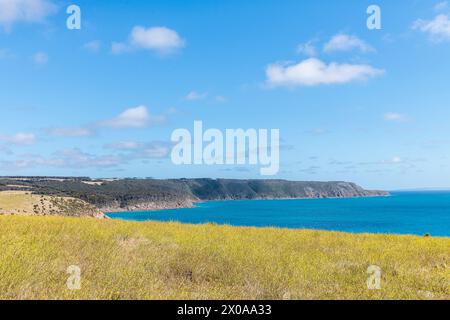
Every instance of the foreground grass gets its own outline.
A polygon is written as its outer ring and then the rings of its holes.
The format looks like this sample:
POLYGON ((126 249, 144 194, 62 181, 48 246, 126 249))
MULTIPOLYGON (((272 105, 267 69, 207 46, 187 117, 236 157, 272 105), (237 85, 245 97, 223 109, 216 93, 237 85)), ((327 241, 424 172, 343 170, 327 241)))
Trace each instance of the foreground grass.
POLYGON ((128 222, 82 218, 0 216, 0 298, 5 299, 287 299, 450 299, 450 238, 427 238, 408 236, 360 235, 315 231, 245 228, 209 225, 194 226, 175 223, 128 222), (366 271, 369 265, 376 265, 382 268, 382 290, 368 290, 366 283, 368 275, 366 271), (81 290, 67 289, 67 267, 74 264, 81 268, 81 290))

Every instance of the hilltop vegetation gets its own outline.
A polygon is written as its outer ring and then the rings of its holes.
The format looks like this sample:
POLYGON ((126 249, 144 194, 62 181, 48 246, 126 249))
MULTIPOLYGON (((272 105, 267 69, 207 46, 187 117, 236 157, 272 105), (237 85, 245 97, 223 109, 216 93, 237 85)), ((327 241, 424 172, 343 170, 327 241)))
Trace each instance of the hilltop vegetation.
POLYGON ((217 179, 171 179, 167 180, 147 179, 93 180, 86 178, 66 178, 13 177, 0 179, 0 190, 27 190, 36 194, 52 196, 69 197, 80 199, 99 208, 113 210, 125 210, 188 207, 195 201, 210 200, 255 199, 290 198, 360 197, 361 196, 386 195, 386 192, 365 190, 353 183, 343 182, 296 182, 281 180, 239 180, 217 179))
POLYGON ((450 239, 407 236, 352 234, 316 231, 257 228, 244 228, 210 225, 184 225, 176 223, 130 222, 81 218, 0 216, 0 299, 294 299, 450 299, 450 239), (367 286, 367 270, 370 265, 380 266, 381 270, 381 290, 369 290, 367 286), (69 290, 66 284, 68 279, 67 268, 73 265, 81 269, 81 290, 69 290))

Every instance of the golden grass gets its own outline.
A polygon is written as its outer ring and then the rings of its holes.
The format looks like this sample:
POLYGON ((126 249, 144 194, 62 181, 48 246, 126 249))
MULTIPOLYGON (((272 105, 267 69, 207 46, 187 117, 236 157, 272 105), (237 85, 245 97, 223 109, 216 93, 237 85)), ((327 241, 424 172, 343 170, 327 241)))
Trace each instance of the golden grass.
POLYGON ((86 218, 0 216, 0 298, 5 299, 284 299, 450 299, 450 238, 428 238, 409 236, 354 234, 301 230, 244 228, 210 225, 184 225, 176 223, 132 222, 86 218), (368 290, 366 270, 371 264, 382 268, 381 290, 368 290), (69 290, 66 285, 67 267, 74 264, 81 268, 81 290, 69 290))
POLYGON ((40 205, 40 196, 34 195, 30 192, 22 191, 0 191, 0 213, 5 214, 28 214, 28 215, 33 213, 33 205, 40 205))
POLYGON ((101 212, 93 206, 79 199, 68 197, 44 196, 25 191, 0 191, 0 214, 11 215, 24 215, 28 216, 33 215, 53 215, 76 216, 102 216, 101 212))

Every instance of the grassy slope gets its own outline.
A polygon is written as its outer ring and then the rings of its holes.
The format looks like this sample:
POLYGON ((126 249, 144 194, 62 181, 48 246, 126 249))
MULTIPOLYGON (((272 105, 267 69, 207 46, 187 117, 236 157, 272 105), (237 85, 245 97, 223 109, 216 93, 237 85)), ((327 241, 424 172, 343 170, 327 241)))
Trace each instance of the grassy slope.
POLYGON ((28 191, 0 191, 0 214, 15 215, 51 215, 74 216, 98 216, 102 214, 97 208, 79 199, 67 197, 46 196, 42 195, 34 194, 28 191))
POLYGON ((392 298, 410 299, 432 297, 450 299, 450 239, 378 235, 356 235, 316 231, 245 228, 209 225, 194 226, 175 223, 141 223, 81 218, 0 216, 0 299, 58 298, 119 299, 166 299, 177 298, 200 299, 240 299, 280 299, 289 297, 293 299, 392 298), (383 269, 382 290, 367 290, 367 267, 372 264, 379 265, 383 269), (66 286, 68 265, 79 265, 82 270, 82 289, 77 291, 68 290, 66 286))
POLYGON ((39 204, 39 196, 31 194, 31 192, 19 191, 0 191, 0 212, 28 213, 33 212, 33 204, 39 204))

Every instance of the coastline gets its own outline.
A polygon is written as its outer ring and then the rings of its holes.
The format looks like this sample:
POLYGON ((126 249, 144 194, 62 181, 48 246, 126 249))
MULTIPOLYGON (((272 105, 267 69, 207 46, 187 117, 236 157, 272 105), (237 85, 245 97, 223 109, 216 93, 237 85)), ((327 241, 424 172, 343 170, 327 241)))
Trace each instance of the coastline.
POLYGON ((100 209, 105 217, 109 213, 120 213, 125 212, 129 213, 147 211, 174 210, 178 209, 182 209, 195 208, 197 204, 212 202, 227 201, 269 201, 278 200, 282 201, 297 200, 314 200, 337 199, 350 199, 365 198, 384 197, 388 197, 392 196, 390 192, 386 192, 386 194, 381 194, 367 195, 357 196, 335 197, 286 197, 282 198, 270 197, 265 198, 265 197, 249 199, 225 199, 203 200, 197 200, 187 201, 183 203, 179 203, 175 204, 171 203, 162 204, 158 203, 145 203, 125 208, 111 207, 105 207, 100 209))
POLYGON ((125 207, 125 208, 117 206, 108 206, 100 208, 104 216, 109 213, 131 212, 150 211, 167 210, 174 209, 191 208, 195 206, 195 203, 202 202, 204 201, 189 200, 185 200, 187 201, 161 203, 157 202, 147 202, 130 206, 125 207))
POLYGON ((317 230, 358 234, 377 234, 410 235, 430 237, 450 237, 448 230, 449 217, 438 210, 450 200, 450 191, 448 194, 431 196, 424 195, 394 194, 387 196, 375 196, 344 198, 323 199, 299 198, 235 200, 219 200, 197 201, 192 203, 193 209, 131 212, 109 212, 105 215, 114 220, 134 221, 138 223, 145 222, 177 222, 182 225, 186 224, 201 225, 209 224, 236 227, 245 227, 305 230, 317 230), (425 212, 419 208, 411 211, 411 205, 425 203, 436 203, 436 209, 425 212), (436 217, 432 222, 428 220, 429 215, 436 217), (323 201, 301 201, 303 200, 325 200, 323 201))

